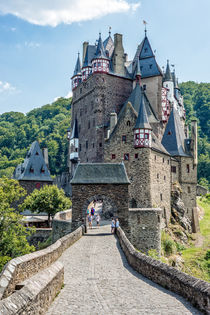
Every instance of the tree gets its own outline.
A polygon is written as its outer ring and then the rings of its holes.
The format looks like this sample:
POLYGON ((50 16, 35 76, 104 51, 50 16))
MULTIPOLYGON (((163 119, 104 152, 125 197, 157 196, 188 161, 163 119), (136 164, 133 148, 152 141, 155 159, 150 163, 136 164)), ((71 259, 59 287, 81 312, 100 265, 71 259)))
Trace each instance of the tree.
POLYGON ((16 201, 26 194, 25 190, 19 185, 18 181, 9 179, 5 177, 2 178, 0 178, 0 272, 6 262, 8 262, 11 259, 34 251, 34 246, 30 246, 26 238, 28 236, 32 234, 32 230, 27 229, 23 226, 22 221, 22 216, 13 209, 11 205, 16 201))
POLYGON ((72 204, 70 199, 66 197, 63 190, 54 185, 45 185, 39 190, 35 189, 31 194, 27 196, 23 203, 20 207, 21 210, 27 209, 32 211, 36 213, 45 212, 48 214, 48 223, 50 227, 50 220, 51 216, 53 217, 56 213, 57 212, 65 210, 70 208, 71 204, 72 204))

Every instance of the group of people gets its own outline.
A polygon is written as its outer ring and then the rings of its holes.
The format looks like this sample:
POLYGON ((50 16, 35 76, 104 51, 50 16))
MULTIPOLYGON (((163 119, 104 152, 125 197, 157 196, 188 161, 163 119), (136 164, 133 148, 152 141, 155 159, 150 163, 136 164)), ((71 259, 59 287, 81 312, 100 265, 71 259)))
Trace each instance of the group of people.
POLYGON ((111 233, 113 234, 117 232, 117 228, 119 228, 119 222, 118 218, 114 218, 116 219, 112 218, 111 225, 111 233))
POLYGON ((96 224, 97 222, 97 227, 101 226, 100 225, 100 216, 98 213, 95 217, 95 209, 92 207, 90 212, 89 207, 87 210, 87 219, 89 227, 90 228, 92 229, 93 228, 92 223, 95 218, 96 224))

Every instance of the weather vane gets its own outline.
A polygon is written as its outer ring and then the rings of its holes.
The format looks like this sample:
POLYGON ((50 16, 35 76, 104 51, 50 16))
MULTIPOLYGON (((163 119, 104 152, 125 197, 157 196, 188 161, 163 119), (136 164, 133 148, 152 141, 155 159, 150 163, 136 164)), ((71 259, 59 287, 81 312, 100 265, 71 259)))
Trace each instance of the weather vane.
POLYGON ((146 26, 148 23, 144 20, 143 19, 143 23, 145 26, 145 35, 146 37, 147 30, 146 26))
POLYGON ((111 26, 109 26, 109 35, 111 35, 111 26))

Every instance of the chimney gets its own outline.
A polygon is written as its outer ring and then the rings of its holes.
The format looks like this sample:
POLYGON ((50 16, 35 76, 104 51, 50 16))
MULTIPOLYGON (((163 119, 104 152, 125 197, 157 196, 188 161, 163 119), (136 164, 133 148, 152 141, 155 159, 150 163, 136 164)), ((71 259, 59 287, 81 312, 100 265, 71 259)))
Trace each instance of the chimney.
POLYGON ((89 42, 83 42, 83 53, 82 64, 84 64, 85 54, 86 56, 87 47, 89 44, 89 42))
POLYGON ((125 52, 124 57, 125 62, 129 61, 128 60, 128 54, 126 53, 125 52))
POLYGON ((46 165, 49 170, 49 165, 48 152, 48 148, 43 148, 42 151, 43 157, 46 165))
POLYGON ((117 123, 117 114, 114 112, 110 114, 110 134, 111 134, 113 130, 117 123))
POLYGON ((192 146, 191 148, 193 157, 193 161, 194 165, 197 165, 198 161, 197 160, 197 120, 192 120, 191 123, 191 134, 192 146))
POLYGON ((112 59, 114 71, 114 73, 124 76, 125 74, 125 66, 124 68, 125 57, 124 50, 122 42, 122 34, 116 34, 118 33, 114 34, 114 50, 112 59))

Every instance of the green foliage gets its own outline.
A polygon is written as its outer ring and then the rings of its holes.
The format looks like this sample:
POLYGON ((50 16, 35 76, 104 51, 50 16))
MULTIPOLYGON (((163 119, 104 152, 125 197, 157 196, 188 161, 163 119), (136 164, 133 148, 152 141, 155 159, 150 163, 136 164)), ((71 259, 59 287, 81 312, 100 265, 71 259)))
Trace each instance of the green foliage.
POLYGON ((176 253, 176 244, 168 234, 163 231, 161 235, 161 245, 164 257, 165 256, 169 256, 175 253, 176 253))
POLYGON ((5 263, 11 259, 34 251, 34 247, 29 245, 26 238, 27 236, 31 235, 32 231, 25 228, 22 223, 22 216, 17 213, 11 206, 11 204, 19 199, 26 194, 25 190, 20 186, 17 181, 13 180, 12 181, 5 177, 0 178, 0 272, 5 263))
POLYGON ((41 148, 48 147, 49 151, 49 163, 51 174, 54 175, 66 170, 66 163, 68 148, 66 136, 66 131, 70 125, 70 119, 71 115, 70 111, 71 107, 71 99, 60 98, 50 105, 46 105, 31 111, 25 115, 18 112, 10 112, 0 115, 0 177, 5 176, 10 178, 16 166, 24 160, 27 151, 33 141, 38 140, 40 144, 41 148))
POLYGON ((57 212, 65 210, 70 208, 71 204, 72 204, 70 199, 66 197, 64 191, 56 186, 54 185, 44 185, 40 190, 36 189, 29 195, 25 198, 25 199, 21 206, 20 204, 20 208, 23 212, 24 209, 32 210, 31 211, 36 213, 45 212, 48 214, 48 221, 50 224, 50 216, 54 216, 57 212))
POLYGON ((52 244, 52 235, 50 235, 48 239, 46 241, 42 242, 38 242, 38 250, 40 250, 44 249, 52 244))

